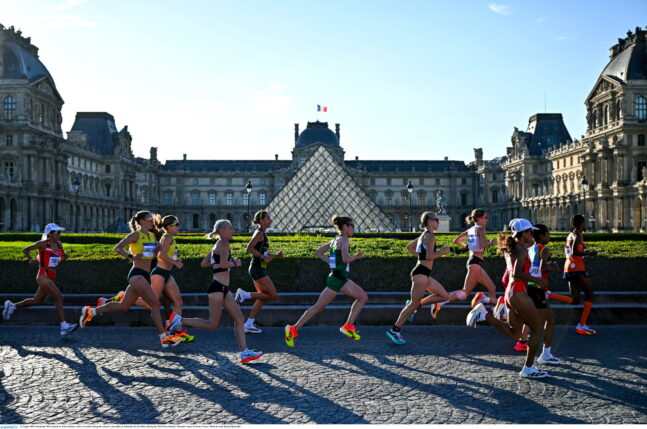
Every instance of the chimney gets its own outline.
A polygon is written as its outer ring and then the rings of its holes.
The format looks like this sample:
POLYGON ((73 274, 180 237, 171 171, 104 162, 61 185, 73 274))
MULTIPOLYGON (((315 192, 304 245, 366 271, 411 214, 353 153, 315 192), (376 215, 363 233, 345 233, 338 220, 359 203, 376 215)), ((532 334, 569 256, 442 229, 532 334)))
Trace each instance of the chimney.
MULTIPOLYGON (((275 154, 275 161, 278 161, 279 159, 279 155, 277 154, 275 154)), ((298 129, 298 125, 297 123, 297 127, 298 129)))
POLYGON ((448 157, 446 155, 444 158, 444 161, 448 161, 448 157))
POLYGON ((360 157, 356 156, 355 157, 355 161, 358 161, 358 158, 360 157))
POLYGON ((183 161, 186 161, 187 159, 187 154, 183 154, 183 161))
POLYGON ((335 131, 336 135, 338 138, 339 141, 340 137, 340 124, 338 123, 336 124, 335 125, 335 131))
POLYGON ((481 148, 474 148, 474 152, 475 160, 478 162, 482 162, 483 158, 483 149, 481 148))
MULTIPOLYGON (((299 124, 297 123, 294 124, 295 132, 295 143, 297 142, 299 135, 299 124)), ((278 158, 278 155, 277 156, 278 158)))

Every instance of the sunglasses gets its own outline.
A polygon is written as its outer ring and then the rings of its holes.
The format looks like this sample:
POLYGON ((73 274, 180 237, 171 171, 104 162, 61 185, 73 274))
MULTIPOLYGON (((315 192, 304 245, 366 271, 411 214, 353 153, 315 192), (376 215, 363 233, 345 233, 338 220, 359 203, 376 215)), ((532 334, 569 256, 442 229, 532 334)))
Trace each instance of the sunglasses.
POLYGON ((350 227, 355 228, 355 224, 351 223, 346 223, 345 225, 349 226, 350 227))
POLYGON ((179 227, 180 225, 180 223, 173 223, 168 226, 174 226, 179 227))
POLYGON ((55 231, 51 231, 50 234, 62 234, 62 231, 60 230, 53 230, 55 231))

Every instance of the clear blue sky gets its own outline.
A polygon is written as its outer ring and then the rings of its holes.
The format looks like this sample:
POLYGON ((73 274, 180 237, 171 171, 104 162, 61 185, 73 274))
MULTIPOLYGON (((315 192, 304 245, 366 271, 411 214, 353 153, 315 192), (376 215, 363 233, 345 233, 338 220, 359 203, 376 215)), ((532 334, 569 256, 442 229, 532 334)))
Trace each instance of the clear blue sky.
POLYGON ((455 2, 415 1, 275 1, 59 0, 0 0, 0 23, 21 28, 26 36, 31 36, 66 102, 63 111, 65 132, 71 128, 76 111, 107 111, 115 116, 118 128, 128 125, 133 137, 133 150, 137 156, 148 156, 149 146, 158 146, 160 159, 178 159, 187 152, 190 159, 256 159, 289 158, 293 143, 293 123, 318 119, 341 124, 341 142, 348 158, 373 159, 473 159, 472 148, 483 147, 487 159, 505 154, 514 126, 525 129, 530 115, 544 111, 562 113, 573 139, 585 132, 585 111, 583 102, 608 60, 608 49, 630 29, 647 24, 647 1, 459 1, 455 2), (329 113, 316 114, 316 104, 329 106, 329 113))

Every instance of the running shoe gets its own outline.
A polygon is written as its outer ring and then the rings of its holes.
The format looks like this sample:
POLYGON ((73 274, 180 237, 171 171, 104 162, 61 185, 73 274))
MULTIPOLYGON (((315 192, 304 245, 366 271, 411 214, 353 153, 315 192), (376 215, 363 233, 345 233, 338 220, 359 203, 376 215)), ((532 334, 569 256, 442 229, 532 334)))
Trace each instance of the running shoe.
POLYGON ((87 323, 92 320, 93 317, 92 312, 92 307, 88 306, 83 306, 79 322, 79 327, 84 328, 87 323))
POLYGON ((514 347, 514 350, 517 351, 522 352, 526 352, 528 348, 527 340, 523 342, 518 340, 514 347))
POLYGON ((561 360, 551 354, 542 353, 538 359, 537 358, 537 362, 540 364, 557 365, 561 363, 561 360))
POLYGON ((240 357, 240 363, 247 363, 254 360, 259 359, 263 354, 263 352, 246 349, 245 351, 241 352, 240 357))
POLYGON ((386 333, 386 336, 394 342, 394 343, 399 345, 406 344, 406 340, 403 339, 401 334, 402 333, 393 331, 393 329, 389 329, 386 333))
MULTIPOLYGON (((415 311, 408 316, 407 320, 408 322, 412 322, 414 321, 414 317, 417 312, 417 308, 415 311)), ((412 301, 408 299, 405 304, 405 306, 409 306, 411 302, 412 301)))
POLYGON ((484 321, 487 311, 482 303, 478 303, 468 314, 466 318, 466 326, 475 328, 477 322, 484 321))
POLYGON ((110 300, 113 302, 121 303, 123 300, 125 295, 125 291, 120 291, 110 300))
POLYGON ((576 333, 583 335, 595 335, 598 333, 593 329, 591 328, 587 325, 582 325, 578 323, 576 327, 576 333))
POLYGON ((99 297, 97 301, 97 307, 99 307, 106 304, 106 303, 111 302, 109 299, 104 297, 99 297))
POLYGON ((167 323, 166 332, 175 334, 179 327, 180 328, 181 328, 182 316, 178 315, 177 313, 173 312, 170 317, 167 323))
POLYGON ((238 288, 235 295, 235 300, 238 304, 242 304, 245 300, 244 293, 245 292, 242 288, 238 288))
POLYGON ((499 320, 505 321, 507 318, 507 313, 505 305, 505 300, 503 296, 502 296, 498 298, 498 299, 493 312, 494 317, 499 320))
POLYGON ((64 336, 68 334, 73 332, 79 328, 78 324, 73 324, 65 323, 62 327, 61 325, 60 334, 62 336, 64 336))
POLYGON ((193 335, 187 334, 189 333, 185 331, 181 331, 183 332, 179 332, 175 334, 180 337, 182 342, 193 342, 195 337, 193 335))
POLYGON ((546 289, 545 292, 545 300, 549 300, 550 299, 551 291, 546 289))
POLYGON ((520 376, 524 378, 537 379, 546 377, 549 374, 545 371, 542 371, 533 366, 529 368, 524 365, 524 366, 519 374, 520 376))
POLYGON ((294 341, 298 334, 297 330, 295 329, 293 325, 286 325, 285 328, 285 341, 288 347, 294 347, 294 341))
POLYGON ((4 320, 9 320, 12 314, 15 310, 16 308, 15 304, 10 301, 11 300, 6 300, 4 304, 4 309, 2 314, 4 320))
POLYGON ((484 298, 485 294, 482 292, 477 292, 471 302, 471 307, 473 308, 484 298))
POLYGON ((342 333, 348 337, 352 339, 357 341, 361 338, 356 329, 355 326, 354 326, 347 323, 338 330, 342 333))
POLYGON ((162 339, 161 337, 160 341, 162 348, 175 347, 181 343, 182 341, 181 337, 178 335, 167 335, 162 339))
POLYGON ((443 308, 437 303, 435 303, 431 305, 431 315, 433 319, 437 319, 437 318, 439 311, 443 308))
POLYGON ((253 324, 247 324, 247 322, 244 326, 244 329, 245 333, 259 334, 262 333, 262 330, 253 324))

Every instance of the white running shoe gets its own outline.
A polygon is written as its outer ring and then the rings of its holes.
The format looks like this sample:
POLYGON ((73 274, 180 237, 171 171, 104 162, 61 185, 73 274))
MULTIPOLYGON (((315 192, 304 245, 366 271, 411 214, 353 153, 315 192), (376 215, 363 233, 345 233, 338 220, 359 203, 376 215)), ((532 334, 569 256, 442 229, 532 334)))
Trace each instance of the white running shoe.
POLYGON ((466 325, 469 327, 476 327, 476 323, 480 321, 484 321, 487 311, 482 303, 478 303, 468 314, 466 320, 466 325))
POLYGON ((551 354, 548 354, 542 353, 538 359, 537 358, 537 362, 540 364, 557 365, 561 363, 561 360, 551 354))
POLYGON ((73 332, 79 328, 78 324, 73 324, 65 323, 65 324, 61 326, 60 333, 61 336, 64 336, 68 334, 73 332))
POLYGON ((242 288, 238 288, 235 295, 235 301, 240 304, 244 302, 247 298, 245 296, 245 292, 242 288))
POLYGON ((263 352, 246 349, 245 351, 241 352, 240 357, 240 363, 246 363, 259 358, 263 355, 263 352))
POLYGON ((533 366, 529 368, 524 365, 524 366, 519 374, 520 376, 524 378, 537 379, 546 377, 549 374, 545 371, 542 371, 533 366))
POLYGON ((262 330, 252 324, 246 324, 245 323, 244 328, 245 333, 259 334, 262 333, 262 330))
POLYGON ((11 300, 6 300, 4 304, 4 309, 2 314, 4 320, 9 320, 12 314, 15 310, 16 308, 15 304, 10 301, 11 300))

